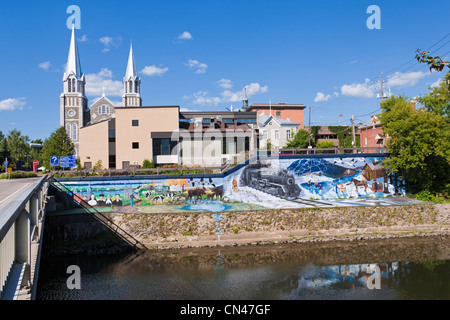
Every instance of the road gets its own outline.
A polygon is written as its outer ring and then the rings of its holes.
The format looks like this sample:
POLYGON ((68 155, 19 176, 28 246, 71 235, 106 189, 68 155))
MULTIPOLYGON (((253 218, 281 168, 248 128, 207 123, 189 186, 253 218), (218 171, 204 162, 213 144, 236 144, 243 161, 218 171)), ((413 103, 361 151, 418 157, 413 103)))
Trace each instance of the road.
POLYGON ((0 180, 0 210, 5 207, 5 206, 22 192, 32 185, 35 182, 40 178, 36 177, 34 178, 30 178, 14 179, 8 180, 4 179, 0 180))

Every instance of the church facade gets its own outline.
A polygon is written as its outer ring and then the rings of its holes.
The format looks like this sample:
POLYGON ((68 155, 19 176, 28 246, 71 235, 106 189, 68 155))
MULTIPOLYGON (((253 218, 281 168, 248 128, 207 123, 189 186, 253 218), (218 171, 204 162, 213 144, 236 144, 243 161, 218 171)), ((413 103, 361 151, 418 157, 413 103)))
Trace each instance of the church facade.
MULTIPOLYGON (((74 144, 77 158, 80 154, 80 129, 86 126, 94 124, 110 119, 114 119, 116 115, 116 108, 121 106, 116 105, 103 94, 100 98, 95 100, 91 106, 88 105, 88 99, 85 94, 86 82, 85 75, 82 71, 75 33, 75 29, 73 25, 66 69, 63 76, 63 91, 60 96, 60 125, 64 127, 74 144)), ((125 76, 123 79, 124 87, 122 98, 122 107, 142 107, 142 99, 140 95, 140 86, 141 82, 137 72, 132 45, 131 44, 125 76)))
POLYGON ((117 105, 103 94, 89 105, 86 93, 86 77, 82 71, 74 28, 73 26, 67 63, 63 78, 63 91, 60 96, 60 120, 75 146, 75 155, 79 160, 82 168, 123 169, 140 168, 145 160, 153 160, 156 165, 211 166, 218 167, 227 161, 245 153, 252 152, 258 147, 257 128, 257 111, 248 111, 248 99, 244 97, 244 104, 242 110, 227 112, 181 112, 179 106, 143 106, 140 90, 141 81, 138 75, 132 46, 131 44, 123 84, 122 104, 117 105))

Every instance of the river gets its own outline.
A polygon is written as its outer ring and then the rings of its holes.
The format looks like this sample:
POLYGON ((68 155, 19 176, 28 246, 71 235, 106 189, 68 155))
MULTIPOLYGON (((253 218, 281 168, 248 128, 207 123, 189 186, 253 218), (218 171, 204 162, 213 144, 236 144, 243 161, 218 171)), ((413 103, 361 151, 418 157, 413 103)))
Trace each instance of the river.
POLYGON ((285 244, 258 246, 218 247, 211 248, 150 251, 139 254, 95 256, 43 257, 41 261, 37 295, 37 300, 223 300, 288 300, 311 299, 321 300, 350 299, 383 299, 398 300, 421 299, 450 299, 450 237, 424 237, 420 238, 404 238, 350 242, 332 242, 285 244), (67 272, 67 268, 72 265, 79 266, 81 289, 67 289, 67 279, 73 275, 67 272))

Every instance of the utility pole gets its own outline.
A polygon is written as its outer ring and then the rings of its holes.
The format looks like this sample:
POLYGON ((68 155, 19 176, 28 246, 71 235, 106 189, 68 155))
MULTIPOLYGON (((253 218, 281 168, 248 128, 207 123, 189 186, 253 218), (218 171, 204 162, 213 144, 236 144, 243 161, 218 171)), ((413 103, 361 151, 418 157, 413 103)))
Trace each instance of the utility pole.
POLYGON ((354 117, 352 114, 352 129, 353 145, 353 152, 356 153, 356 143, 355 130, 354 121, 354 117))
POLYGON ((380 75, 381 79, 381 100, 382 102, 384 98, 383 87, 383 72, 381 72, 381 77, 380 75))

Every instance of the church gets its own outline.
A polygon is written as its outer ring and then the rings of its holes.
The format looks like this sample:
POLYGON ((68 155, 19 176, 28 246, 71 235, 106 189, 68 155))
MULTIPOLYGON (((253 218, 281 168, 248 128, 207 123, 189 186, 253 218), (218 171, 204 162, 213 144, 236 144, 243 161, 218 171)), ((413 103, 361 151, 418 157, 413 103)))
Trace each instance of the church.
POLYGON ((247 99, 244 99, 244 105, 241 110, 228 112, 215 111, 201 112, 181 112, 179 106, 143 106, 140 91, 141 80, 138 75, 132 46, 131 44, 123 84, 122 105, 116 105, 103 94, 90 105, 85 93, 86 79, 81 67, 74 26, 73 25, 66 69, 63 76, 63 92, 60 96, 60 124, 65 128, 75 147, 75 155, 84 169, 90 169, 99 164, 102 169, 119 169, 128 170, 134 168, 140 168, 145 160, 153 160, 157 165, 218 166, 240 154, 254 152, 258 147, 257 112, 249 111, 247 99), (206 155, 205 150, 209 151, 206 155))
MULTIPOLYGON (((115 118, 115 111, 117 107, 114 103, 103 94, 101 98, 96 100, 90 107, 88 104, 88 100, 85 94, 86 79, 82 71, 75 33, 75 28, 73 24, 68 58, 63 78, 63 92, 60 96, 60 125, 65 127, 75 146, 76 156, 80 156, 80 128, 109 119, 115 118)), ((137 72, 132 45, 131 44, 125 76, 123 79, 124 85, 123 89, 122 102, 122 107, 142 107, 142 100, 140 94, 140 79, 137 72)))

